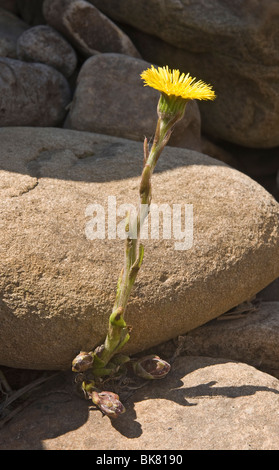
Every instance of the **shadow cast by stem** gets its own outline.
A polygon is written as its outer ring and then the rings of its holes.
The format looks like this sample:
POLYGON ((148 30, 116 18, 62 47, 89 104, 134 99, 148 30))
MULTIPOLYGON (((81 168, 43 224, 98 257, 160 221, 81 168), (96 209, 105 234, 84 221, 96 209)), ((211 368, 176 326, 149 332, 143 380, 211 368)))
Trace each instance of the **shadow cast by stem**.
MULTIPOLYGON (((185 386, 182 379, 185 375, 185 370, 179 368, 170 372, 167 378, 147 383, 143 388, 138 390, 123 403, 126 408, 126 413, 115 421, 112 421, 112 425, 119 433, 128 438, 136 438, 140 436, 142 432, 141 424, 137 420, 136 409, 136 404, 145 400, 151 400, 162 399, 171 401, 183 407, 189 407, 198 406, 199 398, 214 397, 222 397, 235 399, 239 397, 246 397, 254 395, 258 392, 270 392, 279 395, 279 390, 264 386, 256 385, 222 386, 218 386, 218 382, 214 380, 206 382, 190 387, 185 386)), ((230 360, 212 359, 213 363, 222 363, 231 362, 230 360)), ((186 374, 192 372, 196 369, 189 364, 186 374)))
MULTIPOLYGON (((89 420, 91 429, 101 432, 102 418, 106 421, 105 426, 110 425, 120 434, 128 439, 136 439, 144 433, 143 424, 137 414, 137 404, 147 400, 154 401, 154 406, 156 400, 166 400, 177 404, 182 407, 198 407, 200 399, 208 397, 223 397, 233 399, 252 396, 259 392, 269 392, 279 396, 279 390, 268 386, 245 384, 232 386, 218 385, 218 381, 214 379, 214 369, 212 369, 213 380, 201 380, 199 374, 197 384, 192 386, 187 386, 187 379, 192 373, 199 373, 201 369, 217 364, 228 364, 233 361, 222 359, 204 358, 198 364, 193 357, 180 357, 179 367, 175 367, 176 362, 166 378, 146 383, 141 387, 131 392, 126 391, 119 396, 126 409, 124 414, 113 420, 101 415, 101 411, 92 406, 92 402, 76 394, 71 371, 63 372, 44 385, 28 406, 0 430, 0 450, 44 450, 44 441, 57 438, 62 435, 81 429, 89 420)), ((98 439, 96 434, 96 442, 98 445, 98 439)), ((164 406, 162 402, 162 414, 164 406)), ((86 439, 86 427, 84 438, 86 439)))

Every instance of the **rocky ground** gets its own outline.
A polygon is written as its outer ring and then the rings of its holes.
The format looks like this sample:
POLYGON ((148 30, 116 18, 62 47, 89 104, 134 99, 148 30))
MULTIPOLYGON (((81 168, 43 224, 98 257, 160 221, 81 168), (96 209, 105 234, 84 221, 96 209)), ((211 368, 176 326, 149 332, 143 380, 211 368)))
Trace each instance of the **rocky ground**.
POLYGON ((279 445, 279 283, 279 128, 277 20, 279 9, 277 0, 262 4, 255 2, 184 1, 82 0, 0 0, 0 178, 1 207, 0 282, 0 449, 102 449, 106 450, 277 449, 279 445), (143 86, 139 74, 151 64, 175 67, 212 84, 218 98, 212 103, 191 102, 162 155, 152 182, 154 203, 192 205, 194 212, 194 238, 187 250, 175 250, 175 233, 168 239, 145 240, 145 259, 126 312, 133 330, 126 350, 130 355, 153 351, 171 362, 171 373, 159 382, 118 387, 127 412, 113 422, 82 397, 76 395, 70 366, 73 358, 81 349, 89 350, 103 339, 122 261, 123 239, 90 239, 92 202, 106 207, 108 196, 115 195, 118 206, 127 202, 136 204, 142 163, 142 143, 145 136, 151 141, 156 123, 157 91, 143 86))

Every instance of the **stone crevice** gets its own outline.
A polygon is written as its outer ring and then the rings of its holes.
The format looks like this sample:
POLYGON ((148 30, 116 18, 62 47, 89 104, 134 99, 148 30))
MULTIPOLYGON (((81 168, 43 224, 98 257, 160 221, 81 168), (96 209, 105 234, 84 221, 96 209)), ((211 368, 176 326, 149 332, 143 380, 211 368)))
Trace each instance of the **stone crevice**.
POLYGON ((19 194, 15 194, 11 195, 11 198, 19 197, 24 195, 32 191, 37 187, 39 183, 39 179, 37 178, 34 179, 36 180, 32 185, 28 185, 25 190, 20 191, 20 193, 19 194))

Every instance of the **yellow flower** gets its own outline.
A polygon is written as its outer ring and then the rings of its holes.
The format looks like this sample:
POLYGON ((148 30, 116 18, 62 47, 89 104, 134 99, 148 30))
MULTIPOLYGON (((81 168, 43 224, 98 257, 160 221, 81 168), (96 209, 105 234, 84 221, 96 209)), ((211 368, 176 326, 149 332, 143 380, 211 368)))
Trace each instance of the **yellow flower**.
POLYGON ((152 64, 151 67, 143 72, 142 71, 141 78, 145 81, 144 86, 149 86, 169 96, 175 96, 187 100, 191 100, 195 99, 200 100, 213 100, 216 96, 211 86, 200 80, 195 82, 196 78, 192 78, 189 73, 185 75, 183 72, 181 75, 179 70, 175 69, 171 71, 167 66, 155 68, 152 64))

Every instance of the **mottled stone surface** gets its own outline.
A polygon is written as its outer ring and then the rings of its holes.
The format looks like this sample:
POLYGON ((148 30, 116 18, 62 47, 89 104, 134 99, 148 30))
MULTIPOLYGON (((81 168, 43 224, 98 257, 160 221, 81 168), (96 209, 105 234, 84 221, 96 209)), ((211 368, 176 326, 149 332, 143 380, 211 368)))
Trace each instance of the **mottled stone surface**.
POLYGON ((29 62, 40 62, 54 67, 67 77, 73 73, 77 65, 77 56, 75 51, 72 47, 63 37, 63 36, 51 27, 47 25, 39 25, 28 29, 18 38, 17 45, 17 57, 21 60, 29 62))
POLYGON ((219 318, 190 332, 184 337, 183 344, 183 352, 190 355, 199 355, 215 357, 227 357, 234 360, 238 360, 260 368, 274 374, 279 375, 279 301, 270 301, 268 302, 260 302, 258 306, 255 304, 254 309, 248 303, 245 309, 245 304, 239 306, 228 313, 219 317, 219 318))
POLYGON ((148 34, 148 38, 144 40, 139 39, 137 46, 145 60, 178 68, 212 84, 217 94, 217 99, 212 104, 201 103, 202 122, 204 130, 215 137, 249 147, 273 147, 279 145, 279 101, 278 84, 279 62, 277 25, 279 14, 279 5, 277 0, 266 2, 235 0, 203 0, 187 1, 167 0, 163 2, 155 0, 91 0, 91 3, 115 20, 132 26, 136 29, 148 34))
POLYGON ((65 35, 86 58, 97 53, 104 52, 116 52, 138 57, 140 56, 134 45, 126 34, 116 25, 96 8, 87 1, 79 0, 45 0, 43 6, 43 12, 47 23, 65 35))
MULTIPOLYGON (((142 144, 109 136, 52 128, 1 128, 0 132, 1 198, 1 243, 0 364, 16 367, 40 369, 56 369, 69 367, 74 356, 81 350, 88 350, 103 340, 114 299, 117 280, 122 266, 124 244, 117 224, 116 238, 109 238, 107 229, 103 239, 94 238, 93 214, 89 204, 100 204, 108 218, 108 196, 114 196, 117 210, 117 223, 123 223, 126 214, 121 205, 127 202, 137 206, 139 178, 142 166, 142 144)), ((262 187, 241 173, 210 157, 190 150, 167 147, 162 154, 152 181, 153 203, 158 205, 165 204, 182 204, 182 214, 186 204, 193 204, 193 241, 183 233, 184 250, 177 246, 179 233, 172 228, 170 238, 164 238, 161 218, 158 239, 151 238, 144 240, 145 257, 127 308, 127 323, 133 327, 131 340, 127 345, 127 352, 137 352, 175 337, 211 320, 254 295, 278 277, 279 225, 279 205, 262 187)), ((186 219, 188 228, 192 224, 187 214, 186 219)))
POLYGON ((0 57, 0 126, 4 127, 9 126, 52 126, 61 125, 66 113, 66 108, 70 101, 71 95, 69 85, 64 76, 56 70, 44 64, 23 62, 23 61, 0 57))
MULTIPOLYGON (((279 380, 242 363, 238 363, 224 358, 215 359, 206 357, 182 357, 176 360, 169 375, 164 379, 150 383, 134 392, 123 392, 121 397, 126 407, 126 413, 113 421, 90 407, 90 401, 82 400, 74 394, 73 384, 69 375, 65 374, 52 380, 37 393, 37 399, 0 430, 0 450, 93 450, 92 464, 100 463, 96 457, 129 456, 124 451, 137 450, 144 456, 146 451, 199 450, 277 450, 279 445, 279 380), (119 450, 118 454, 108 452, 119 450)), ((183 465, 186 458, 183 453, 183 465)), ((140 457, 137 453, 134 458, 140 457)))

